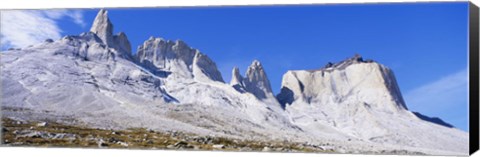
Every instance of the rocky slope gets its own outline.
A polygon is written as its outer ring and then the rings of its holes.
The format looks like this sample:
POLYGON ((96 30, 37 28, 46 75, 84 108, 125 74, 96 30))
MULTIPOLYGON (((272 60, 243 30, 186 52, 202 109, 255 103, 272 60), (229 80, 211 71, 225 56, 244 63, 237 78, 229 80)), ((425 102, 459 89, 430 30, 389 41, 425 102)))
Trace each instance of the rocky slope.
POLYGON ((215 63, 207 55, 179 40, 175 41, 152 37, 139 46, 136 53, 132 55, 130 43, 125 33, 113 34, 113 27, 106 10, 100 10, 90 31, 76 36, 67 36, 57 41, 49 40, 27 48, 1 52, 2 116, 15 120, 38 121, 49 121, 65 124, 107 129, 146 128, 161 132, 178 131, 203 136, 216 136, 234 139, 261 141, 280 141, 321 145, 329 144, 334 152, 348 152, 352 153, 365 152, 376 153, 397 151, 418 152, 429 154, 466 154, 468 150, 468 134, 457 129, 440 125, 423 120, 407 109, 392 71, 386 67, 373 61, 364 61, 359 55, 336 64, 331 63, 321 69, 290 71, 285 74, 282 83, 282 91, 275 97, 265 70, 259 61, 253 61, 243 77, 237 67, 233 69, 231 83, 225 83, 215 63))
MULTIPOLYGON (((2 92, 2 107, 15 108, 14 110, 3 110, 3 115, 24 119, 45 119, 67 121, 71 118, 93 127, 110 128, 119 128, 142 127, 166 131, 171 130, 195 133, 205 135, 219 135, 223 136, 250 139, 293 139, 299 130, 285 118, 285 113, 279 112, 280 108, 273 108, 268 106, 252 94, 238 92, 232 87, 224 82, 214 62, 198 50, 191 48, 182 41, 166 41, 159 38, 150 38, 139 48, 136 56, 130 56, 127 51, 118 48, 126 45, 115 42, 108 42, 113 28, 106 11, 101 10, 97 16, 92 28, 95 32, 84 33, 78 36, 67 36, 57 41, 49 40, 43 43, 22 49, 3 52, 1 57, 2 89, 9 89, 2 92), (31 110, 28 114, 21 112, 14 112, 19 108, 31 110), (285 130, 290 135, 285 138, 281 135, 285 130), (53 114, 43 114, 48 112, 53 114)), ((114 38, 122 38, 123 43, 129 43, 125 35, 114 36, 114 38)))

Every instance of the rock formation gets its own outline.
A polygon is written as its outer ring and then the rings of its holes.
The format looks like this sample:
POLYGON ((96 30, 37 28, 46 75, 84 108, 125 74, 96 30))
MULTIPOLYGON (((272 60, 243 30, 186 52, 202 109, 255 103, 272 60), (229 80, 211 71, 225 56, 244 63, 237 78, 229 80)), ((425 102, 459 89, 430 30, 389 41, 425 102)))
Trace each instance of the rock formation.
POLYGON ((232 71, 232 76, 231 78, 230 85, 236 89, 238 91, 242 93, 246 92, 245 89, 245 85, 243 81, 243 77, 241 75, 238 67, 234 67, 232 71))
MULTIPOLYGON (((113 30, 114 28, 108 17, 108 13, 105 9, 101 9, 97 15, 90 30, 90 32, 94 33, 102 42, 105 46, 109 48, 113 48, 116 52, 110 52, 120 57, 125 58, 131 59, 131 54, 132 52, 130 43, 125 33, 121 32, 117 35, 113 35, 113 30)), ((104 55, 109 55, 107 54, 101 54, 104 55)), ((109 52, 105 52, 103 53, 107 53, 109 52)))
POLYGON ((110 21, 108 17, 108 11, 104 10, 106 9, 101 9, 98 13, 96 17, 90 30, 90 32, 92 32, 94 33, 101 39, 102 43, 103 43, 108 46, 113 47, 114 43, 113 36, 113 25, 110 21))
POLYGON ((174 41, 151 37, 145 41, 143 45, 139 46, 134 60, 139 64, 153 71, 161 71, 169 73, 182 78, 197 78, 206 81, 206 79, 223 82, 223 78, 217 68, 216 64, 209 58, 198 50, 190 47, 184 42, 180 40, 174 41))
POLYGON ((259 61, 258 60, 254 60, 250 66, 248 67, 245 78, 242 77, 239 72, 239 70, 236 66, 232 71, 232 80, 230 81, 230 85, 231 85, 236 89, 241 92, 247 92, 251 93, 257 97, 259 99, 263 99, 273 97, 273 95, 271 87, 270 82, 263 67, 259 61))
POLYGON ((199 51, 197 50, 194 57, 193 62, 193 74, 196 79, 203 82, 214 81, 224 82, 224 81, 221 74, 218 70, 216 65, 208 56, 203 54, 199 51))
POLYGON ((246 73, 246 77, 244 80, 245 87, 246 91, 252 93, 261 99, 266 98, 273 95, 271 87, 270 82, 264 69, 260 62, 256 60, 254 60, 250 66, 248 68, 246 73))
POLYGON ((121 52, 121 57, 131 59, 132 50, 130 42, 128 39, 128 38, 124 32, 120 32, 118 35, 114 35, 113 37, 114 45, 115 45, 114 47, 117 51, 121 52))
MULTIPOLYGON (((409 146, 416 146, 429 147, 424 142, 436 137, 419 132, 429 132, 423 127, 414 128, 410 126, 422 126, 428 123, 420 119, 426 119, 418 116, 408 110, 403 99, 394 75, 392 71, 383 65, 371 60, 364 61, 359 54, 353 57, 335 64, 328 64, 323 68, 316 70, 303 70, 289 71, 283 75, 281 92, 277 96, 277 98, 291 118, 293 122, 305 130, 312 130, 330 128, 338 131, 350 137, 368 141, 379 142, 409 146), (416 135, 411 133, 416 131, 416 135)), ((434 124, 428 122, 429 127, 438 128, 443 128, 443 126, 434 124)), ((447 149, 445 145, 441 147, 447 149)))
POLYGON ((393 73, 390 69, 382 65, 372 61, 364 61, 358 54, 356 56, 319 70, 309 70, 289 71, 283 76, 281 92, 277 97, 282 105, 287 105, 292 103, 292 101, 300 101, 309 103, 313 101, 323 101, 327 100, 324 96, 328 96, 329 103, 340 103, 349 97, 357 97, 359 101, 374 105, 373 107, 378 107, 382 109, 388 110, 393 112, 400 109, 407 109, 393 73))

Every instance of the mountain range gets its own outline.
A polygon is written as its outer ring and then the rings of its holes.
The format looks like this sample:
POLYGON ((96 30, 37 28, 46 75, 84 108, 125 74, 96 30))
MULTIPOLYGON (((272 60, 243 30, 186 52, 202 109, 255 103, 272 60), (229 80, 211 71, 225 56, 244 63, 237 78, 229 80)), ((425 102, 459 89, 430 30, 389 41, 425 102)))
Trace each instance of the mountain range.
POLYGON ((67 36, 55 41, 50 39, 36 45, 20 49, 11 49, 1 53, 2 116, 22 120, 50 120, 60 123, 89 126, 95 128, 107 128, 123 129, 141 127, 159 131, 177 131, 236 139, 297 141, 316 144, 331 143, 337 152, 352 152, 394 150, 402 150, 432 154, 450 154, 455 155, 468 153, 468 133, 460 130, 438 118, 433 118, 408 110, 392 70, 374 60, 364 60, 359 54, 338 63, 329 63, 322 68, 311 70, 288 70, 283 76, 280 94, 273 93, 267 74, 260 61, 254 59, 243 77, 238 68, 232 69, 232 79, 228 82, 224 80, 214 61, 201 51, 191 47, 181 40, 169 40, 158 37, 150 37, 133 52, 126 33, 113 34, 114 28, 105 9, 101 9, 97 15, 90 31, 79 35, 67 36))

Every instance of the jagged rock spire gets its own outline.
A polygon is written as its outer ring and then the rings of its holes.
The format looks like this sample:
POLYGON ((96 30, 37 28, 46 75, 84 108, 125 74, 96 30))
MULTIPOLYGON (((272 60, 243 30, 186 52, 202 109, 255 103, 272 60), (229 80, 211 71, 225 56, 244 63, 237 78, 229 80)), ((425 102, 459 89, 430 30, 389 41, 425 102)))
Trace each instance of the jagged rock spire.
POLYGON ((270 82, 262 65, 258 60, 254 60, 247 70, 245 77, 242 76, 238 67, 234 67, 232 70, 232 75, 231 79, 230 84, 235 90, 241 93, 249 93, 256 97, 257 99, 266 102, 270 102, 267 104, 278 104, 277 100, 273 94, 270 82))
POLYGON ((116 50, 115 54, 120 57, 128 59, 132 59, 132 56, 131 45, 125 33, 121 32, 116 35, 113 35, 113 25, 110 21, 108 17, 108 11, 104 9, 101 9, 98 13, 96 17, 90 30, 90 32, 94 33, 100 39, 103 44, 110 48, 112 48, 116 50))
POLYGON ((232 77, 230 83, 230 85, 234 87, 237 91, 242 92, 247 92, 251 93, 257 97, 259 99, 264 99, 269 97, 273 97, 273 95, 270 83, 265 71, 263 67, 259 61, 258 60, 254 60, 250 66, 248 67, 245 78, 241 76, 238 68, 236 66, 232 71, 232 77))
POLYGON ((272 91, 270 85, 270 83, 268 79, 264 69, 260 62, 258 60, 254 60, 250 66, 249 66, 247 71, 246 74, 246 78, 248 82, 261 84, 265 89, 267 92, 271 92, 272 91))
POLYGON ((101 39, 104 44, 108 46, 112 46, 113 44, 113 25, 110 21, 108 17, 108 11, 104 9, 101 9, 98 13, 96 17, 90 30, 90 31, 94 33, 101 39))
POLYGON ((241 76, 240 71, 238 67, 234 67, 232 71, 232 75, 231 79, 230 84, 234 89, 241 93, 247 92, 245 90, 244 79, 242 75, 241 76))
POLYGON ((232 71, 232 77, 230 83, 230 85, 234 86, 235 85, 239 85, 243 86, 243 79, 241 75, 238 67, 234 67, 232 71))

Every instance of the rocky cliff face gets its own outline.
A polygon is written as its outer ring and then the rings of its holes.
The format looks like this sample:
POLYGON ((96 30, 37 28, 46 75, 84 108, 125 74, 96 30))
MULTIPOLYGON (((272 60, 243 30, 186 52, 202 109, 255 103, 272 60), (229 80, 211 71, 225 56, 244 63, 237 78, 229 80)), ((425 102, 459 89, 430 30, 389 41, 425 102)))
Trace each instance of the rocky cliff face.
POLYGON ((90 30, 94 34, 98 37, 102 44, 94 43, 96 47, 103 46, 101 47, 111 48, 114 50, 106 50, 109 52, 98 52, 93 55, 104 57, 114 55, 119 57, 131 59, 131 46, 129 41, 125 33, 121 32, 117 35, 113 35, 113 25, 110 21, 108 17, 108 11, 103 9, 99 11, 96 17, 90 30))
POLYGON ((245 89, 245 85, 243 79, 244 79, 240 73, 240 72, 238 67, 234 67, 232 71, 232 75, 230 83, 230 85, 236 89, 238 91, 242 93, 246 92, 245 89))
POLYGON ((295 101, 309 103, 321 101, 327 103, 341 103, 348 99, 354 98, 366 104, 371 107, 390 112, 396 112, 399 110, 406 110, 407 108, 401 94, 394 75, 390 69, 382 65, 372 61, 364 61, 360 56, 356 56, 334 65, 327 64, 324 68, 317 70, 309 70, 289 71, 283 76, 281 92, 277 97, 281 104, 285 106, 291 104, 295 101))
POLYGON ((135 59, 136 62, 145 67, 154 71, 161 71, 165 73, 171 74, 177 77, 190 79, 194 78, 201 81, 207 81, 211 80, 216 81, 223 82, 223 78, 217 68, 216 64, 207 56, 203 54, 198 50, 190 47, 187 44, 180 40, 174 41, 151 37, 151 38, 145 41, 143 45, 139 46, 135 59))
POLYGON ((114 47, 117 51, 121 52, 121 56, 122 58, 126 58, 130 60, 132 59, 132 50, 130 42, 128 39, 128 38, 124 32, 120 32, 118 35, 114 35, 113 38, 114 43, 114 47))
MULTIPOLYGON (((365 61, 358 55, 335 64, 331 63, 320 69, 314 70, 305 70, 289 71, 283 76, 281 92, 276 97, 289 114, 291 121, 305 130, 313 130, 329 128, 337 131, 332 131, 332 136, 338 136, 335 134, 340 133, 349 138, 375 142, 381 142, 387 144, 396 144, 415 147, 416 146, 428 147, 429 138, 436 138, 430 134, 423 134, 421 130, 428 132, 425 127, 414 128, 411 126, 421 126, 428 125, 433 128, 439 128, 444 127, 439 125, 431 125, 424 121, 419 121, 419 117, 408 110, 403 99, 393 73, 390 69, 374 61, 370 60, 365 61), (410 132, 416 132, 414 135, 410 132)), ((442 146, 446 149, 449 146, 442 146)))
POLYGON ((241 92, 248 92, 254 95, 259 99, 264 99, 273 97, 273 95, 271 87, 270 82, 263 67, 259 61, 255 60, 254 60, 250 66, 248 67, 245 78, 240 75, 239 70, 236 66, 232 71, 232 80, 230 81, 230 85, 231 85, 236 89, 241 92))
POLYGON ((97 35, 105 45, 112 46, 114 45, 113 38, 113 25, 110 21, 108 17, 108 13, 106 10, 102 9, 98 12, 98 13, 96 17, 90 30, 90 32, 97 34, 97 35))
POLYGON ((273 95, 271 87, 270 82, 264 69, 260 62, 256 60, 254 60, 250 66, 248 68, 246 73, 246 77, 244 80, 245 87, 246 91, 252 93, 261 99, 269 97, 273 95))
POLYGON ((204 82, 213 81, 224 82, 224 81, 221 74, 218 70, 216 64, 206 55, 197 50, 194 57, 193 62, 193 69, 192 69, 194 76, 195 77, 197 81, 204 82))

